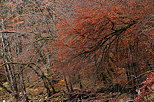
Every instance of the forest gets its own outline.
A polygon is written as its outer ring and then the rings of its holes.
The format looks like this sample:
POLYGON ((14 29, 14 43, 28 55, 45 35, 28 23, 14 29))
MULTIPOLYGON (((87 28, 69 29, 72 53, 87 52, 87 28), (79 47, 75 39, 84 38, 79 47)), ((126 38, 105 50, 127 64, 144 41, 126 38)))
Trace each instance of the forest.
POLYGON ((0 102, 154 102, 154 0, 0 0, 0 102))

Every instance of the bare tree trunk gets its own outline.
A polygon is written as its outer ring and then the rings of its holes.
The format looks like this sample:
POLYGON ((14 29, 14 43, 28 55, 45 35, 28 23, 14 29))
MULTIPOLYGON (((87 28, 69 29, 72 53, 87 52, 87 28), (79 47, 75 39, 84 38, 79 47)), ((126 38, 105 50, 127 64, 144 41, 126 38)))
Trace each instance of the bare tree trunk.
POLYGON ((46 89, 49 97, 50 96, 52 95, 53 92, 53 94, 57 92, 56 91, 54 87, 50 81, 44 74, 39 67, 35 65, 35 67, 38 69, 36 69, 29 65, 30 68, 41 78, 44 84, 44 86, 46 89), (50 89, 51 86, 52 92, 50 89), (39 71, 40 71, 40 72, 39 73, 39 71))
POLYGON ((73 86, 70 74, 68 77, 69 86, 70 88, 70 92, 73 92, 73 86))
MULTIPOLYGON (((15 72, 14 66, 9 64, 6 64, 5 66, 5 70, 7 78, 7 80, 10 84, 10 87, 12 91, 12 94, 15 98, 17 102, 19 99, 18 90, 16 78, 15 74, 14 70, 15 72)), ((12 58, 11 53, 10 43, 8 38, 7 33, 1 33, 1 37, 2 47, 2 51, 3 59, 4 63, 12 62, 12 58)), ((2 20, 2 30, 5 30, 3 19, 2 20)))
POLYGON ((69 87, 66 77, 66 76, 63 72, 63 75, 65 83, 66 88, 69 93, 70 91, 69 87))
POLYGON ((79 86, 81 90, 83 87, 81 80, 80 74, 78 74, 79 86))
MULTIPOLYGON (((22 98, 23 102, 28 102, 29 99, 27 95, 26 88, 24 81, 23 73, 24 75, 23 70, 24 72, 24 66, 20 64, 18 64, 17 63, 16 68, 18 68, 19 73, 18 74, 18 78, 19 82, 18 87, 19 85, 19 89, 22 93, 22 98)), ((16 56, 20 55, 21 52, 22 54, 22 47, 23 49, 22 42, 18 36, 16 35, 15 34, 13 41, 14 39, 15 46, 14 44, 14 48, 16 56)), ((20 60, 19 61, 20 63, 20 60)))

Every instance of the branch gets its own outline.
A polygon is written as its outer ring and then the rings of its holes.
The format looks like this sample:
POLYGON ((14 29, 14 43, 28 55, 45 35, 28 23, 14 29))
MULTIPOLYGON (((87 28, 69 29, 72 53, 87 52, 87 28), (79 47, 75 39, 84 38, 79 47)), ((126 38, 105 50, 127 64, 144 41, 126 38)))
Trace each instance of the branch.
POLYGON ((116 36, 121 34, 122 33, 135 24, 137 23, 134 21, 133 22, 129 24, 129 25, 118 30, 116 30, 105 37, 99 41, 95 48, 91 50, 83 52, 83 53, 77 55, 79 56, 89 53, 93 52, 97 50, 101 47, 110 39, 114 36, 116 35, 116 36), (103 41, 103 42, 102 43, 102 41, 103 41))
POLYGON ((0 31, 0 33, 16 33, 16 31, 0 31))
POLYGON ((26 65, 32 65, 30 64, 34 65, 36 63, 25 63, 13 62, 4 62, 6 63, 1 63, 0 67, 4 66, 8 64, 13 64, 26 65))

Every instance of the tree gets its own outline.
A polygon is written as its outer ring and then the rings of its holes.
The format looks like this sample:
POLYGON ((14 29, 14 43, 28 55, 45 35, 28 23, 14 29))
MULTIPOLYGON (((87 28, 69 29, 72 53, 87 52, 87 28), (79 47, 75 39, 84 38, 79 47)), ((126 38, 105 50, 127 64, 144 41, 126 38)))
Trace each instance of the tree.
POLYGON ((136 89, 140 89, 141 93, 136 96, 136 101, 141 101, 144 99, 144 95, 149 95, 151 91, 153 83, 153 56, 154 58, 153 49, 153 7, 152 0, 76 0, 0 0, 0 36, 1 51, 0 58, 0 77, 3 76, 0 80, 0 98, 4 96, 9 96, 9 100, 6 101, 22 101, 27 102, 30 100, 48 101, 48 100, 55 101, 63 101, 67 100, 74 101, 85 98, 87 100, 94 96, 94 97, 99 96, 99 92, 110 93, 120 92, 119 96, 124 93, 132 94, 134 98, 134 92, 136 95, 136 89), (14 99, 10 99, 10 94, 14 99), (3 94, 4 91, 8 93, 3 94))
POLYGON ((125 81, 131 88, 136 87, 140 84, 143 79, 141 79, 137 82, 135 78, 146 70, 151 70, 151 68, 146 68, 148 67, 147 63, 153 62, 150 56, 153 56, 152 50, 150 47, 152 44, 152 28, 150 27, 144 28, 146 24, 151 22, 152 18, 152 6, 150 0, 144 0, 144 2, 139 0, 119 1, 108 1, 110 0, 102 1, 92 0, 89 4, 88 8, 77 8, 75 12, 74 17, 71 21, 64 18, 56 27, 61 28, 57 34, 60 34, 59 38, 59 42, 61 43, 62 47, 59 51, 59 55, 61 55, 61 59, 64 63, 68 62, 70 63, 65 66, 67 71, 69 70, 71 74, 75 70, 80 68, 80 70, 85 69, 84 73, 85 72, 90 69, 94 70, 99 79, 104 80, 104 84, 109 85, 114 85, 113 78, 115 79, 118 74, 118 68, 124 69, 127 76, 127 81, 125 81), (82 60, 77 57, 81 57, 82 55, 82 60), (145 57, 146 61, 142 59, 145 57))
POLYGON ((46 76, 46 69, 41 66, 50 66, 50 68, 52 63, 50 60, 52 53, 50 53, 49 48, 51 46, 45 46, 45 44, 48 44, 55 38, 53 34, 54 30, 53 31, 54 23, 53 22, 54 18, 50 23, 48 22, 49 18, 48 17, 52 18, 52 12, 50 6, 48 7, 44 7, 42 3, 44 2, 36 3, 38 2, 23 2, 25 1, 15 2, 9 1, 7 2, 2 3, 1 8, 1 15, 0 20, 2 21, 0 26, 1 28, 0 32, 2 37, 1 36, 2 52, 2 58, 5 60, 1 63, 1 67, 6 67, 6 76, 10 86, 9 88, 4 86, 1 82, 1 87, 11 94, 15 99, 17 101, 22 100, 26 102, 28 101, 27 92, 28 85, 35 81, 31 79, 29 84, 28 82, 29 76, 31 76, 35 77, 36 76, 29 72, 31 72, 35 73, 37 77, 39 78, 43 81, 44 87, 47 91, 47 96, 51 96, 52 94, 56 92, 54 88, 53 84, 50 79, 46 76), (45 30, 37 31, 35 33, 34 29, 38 29, 42 28, 43 25, 44 29, 45 30), (40 21, 41 26, 36 22, 40 21), (30 18, 32 17, 36 18, 35 20, 30 18), (49 10, 45 13, 44 10, 48 10, 47 9, 49 10), (41 58, 41 62, 37 61, 41 58), (33 6, 37 7, 35 10, 33 6), (36 53, 31 53, 34 52, 36 53), (47 59, 48 61, 45 60, 47 59), (36 63, 38 64, 33 64, 36 63))

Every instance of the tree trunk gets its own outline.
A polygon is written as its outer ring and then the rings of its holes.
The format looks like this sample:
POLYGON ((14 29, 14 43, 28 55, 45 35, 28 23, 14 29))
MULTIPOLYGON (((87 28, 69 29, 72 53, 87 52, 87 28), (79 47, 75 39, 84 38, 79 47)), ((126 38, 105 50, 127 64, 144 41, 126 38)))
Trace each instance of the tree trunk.
MULTIPOLYGON (((7 33, 1 33, 2 50, 3 60, 5 64, 6 62, 5 67, 5 71, 7 79, 8 83, 9 82, 11 90, 12 90, 12 95, 15 99, 17 102, 19 99, 18 90, 16 78, 15 74, 14 70, 15 72, 14 66, 8 63, 12 62, 12 58, 11 53, 10 43, 8 38, 7 33)), ((5 30, 3 18, 2 21, 2 30, 5 30)))

